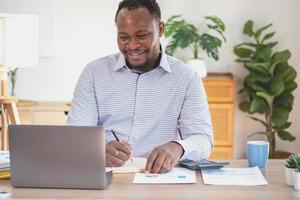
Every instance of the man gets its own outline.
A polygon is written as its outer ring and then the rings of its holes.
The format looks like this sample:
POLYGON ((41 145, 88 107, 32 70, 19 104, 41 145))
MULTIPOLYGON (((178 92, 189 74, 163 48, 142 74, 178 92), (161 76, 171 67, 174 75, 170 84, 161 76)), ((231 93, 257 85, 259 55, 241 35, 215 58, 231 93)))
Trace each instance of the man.
POLYGON ((211 151, 213 140, 212 129, 206 96, 202 82, 199 76, 180 61, 167 55, 162 51, 159 38, 163 35, 164 28, 159 7, 155 0, 123 0, 119 5, 115 18, 115 22, 117 29, 117 42, 121 52, 98 59, 88 64, 81 74, 75 90, 71 111, 69 112, 68 125, 80 125, 103 126, 106 130, 106 152, 107 166, 121 166, 132 156, 147 157, 146 170, 156 173, 163 173, 169 171, 176 165, 177 161, 186 159, 197 160, 207 158, 211 151))

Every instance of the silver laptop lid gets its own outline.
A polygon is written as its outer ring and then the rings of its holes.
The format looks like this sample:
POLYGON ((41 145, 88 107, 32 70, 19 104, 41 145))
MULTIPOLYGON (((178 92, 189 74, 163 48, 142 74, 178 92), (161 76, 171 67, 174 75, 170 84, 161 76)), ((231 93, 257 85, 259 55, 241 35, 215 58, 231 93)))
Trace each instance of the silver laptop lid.
POLYGON ((11 172, 12 175, 11 180, 12 185, 16 187, 35 187, 58 188, 73 188, 96 189, 102 189, 106 188, 107 184, 105 169, 105 148, 104 129, 100 127, 68 126, 23 125, 11 125, 9 128, 9 137, 11 172))

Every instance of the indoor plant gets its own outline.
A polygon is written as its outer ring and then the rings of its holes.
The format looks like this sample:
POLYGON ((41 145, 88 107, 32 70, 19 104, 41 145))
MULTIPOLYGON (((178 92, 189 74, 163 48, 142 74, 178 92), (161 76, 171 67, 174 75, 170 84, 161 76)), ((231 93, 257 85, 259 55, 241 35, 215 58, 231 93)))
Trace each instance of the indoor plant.
POLYGON ((13 69, 9 71, 8 72, 8 76, 10 80, 11 84, 11 95, 14 96, 15 96, 15 86, 17 75, 17 69, 19 68, 14 68, 16 69, 13 69))
POLYGON ((234 52, 238 57, 237 62, 243 63, 244 67, 249 71, 244 80, 244 87, 238 92, 246 94, 248 99, 241 102, 238 106, 241 110, 250 114, 261 114, 263 118, 250 116, 250 118, 261 123, 261 124, 265 126, 265 130, 254 134, 260 134, 265 135, 270 144, 270 159, 275 156, 276 141, 275 140, 276 135, 283 140, 294 141, 295 137, 285 129, 290 128, 291 122, 288 122, 289 115, 293 107, 294 97, 292 93, 297 87, 295 80, 297 74, 294 68, 288 62, 291 56, 291 54, 289 50, 274 52, 273 47, 279 42, 268 42, 274 36, 275 32, 264 33, 272 24, 253 30, 253 21, 249 20, 245 23, 243 32, 252 40, 249 42, 239 44, 234 47, 234 52))
POLYGON ((293 185, 293 172, 294 172, 296 168, 296 164, 295 160, 296 161, 300 163, 300 153, 294 153, 296 154, 291 154, 287 159, 285 164, 285 168, 286 180, 288 185, 293 185))
MULTIPOLYGON (((196 66, 195 70, 199 69, 202 76, 206 76, 206 68, 201 70, 199 65, 202 65, 198 61, 202 58, 201 53, 206 52, 207 55, 215 60, 219 60, 219 49, 222 44, 222 38, 225 42, 226 40, 223 34, 225 30, 225 25, 223 21, 219 17, 215 16, 205 16, 205 30, 200 31, 197 27, 192 24, 187 22, 179 15, 174 15, 176 16, 172 16, 167 20, 164 34, 166 38, 171 38, 170 42, 166 47, 166 53, 173 56, 178 48, 184 49, 185 48, 190 48, 193 55, 193 59, 188 61, 188 65, 192 67, 196 66), (221 36, 221 39, 215 35, 221 36)), ((206 67, 204 65, 202 68, 206 67)))
POLYGON ((293 181, 294 187, 296 190, 300 190, 300 159, 295 156, 293 157, 294 163, 296 168, 293 173, 293 181))

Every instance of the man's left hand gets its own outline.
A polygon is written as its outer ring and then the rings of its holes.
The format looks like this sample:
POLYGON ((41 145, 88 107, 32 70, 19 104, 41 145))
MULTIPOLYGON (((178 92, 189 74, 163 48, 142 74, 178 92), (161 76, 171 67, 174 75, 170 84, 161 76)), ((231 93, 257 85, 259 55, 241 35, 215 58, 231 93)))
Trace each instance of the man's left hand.
POLYGON ((155 148, 147 159, 146 170, 152 173, 165 173, 169 171, 175 166, 182 155, 184 151, 181 145, 173 141, 162 145, 155 148))

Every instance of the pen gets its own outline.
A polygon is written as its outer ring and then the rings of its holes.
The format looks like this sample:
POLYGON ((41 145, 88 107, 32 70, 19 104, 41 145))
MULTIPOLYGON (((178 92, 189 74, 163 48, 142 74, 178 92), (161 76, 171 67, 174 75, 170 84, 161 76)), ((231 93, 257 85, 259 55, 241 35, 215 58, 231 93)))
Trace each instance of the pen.
POLYGON ((178 132, 181 140, 183 140, 182 135, 180 128, 178 128, 178 132))
POLYGON ((112 129, 111 131, 115 138, 118 142, 120 141, 116 134, 112 129))
MULTIPOLYGON (((117 141, 120 142, 119 138, 118 137, 114 131, 114 130, 111 129, 111 131, 117 141)), ((133 160, 134 159, 130 158, 131 162, 133 162, 133 160)))

